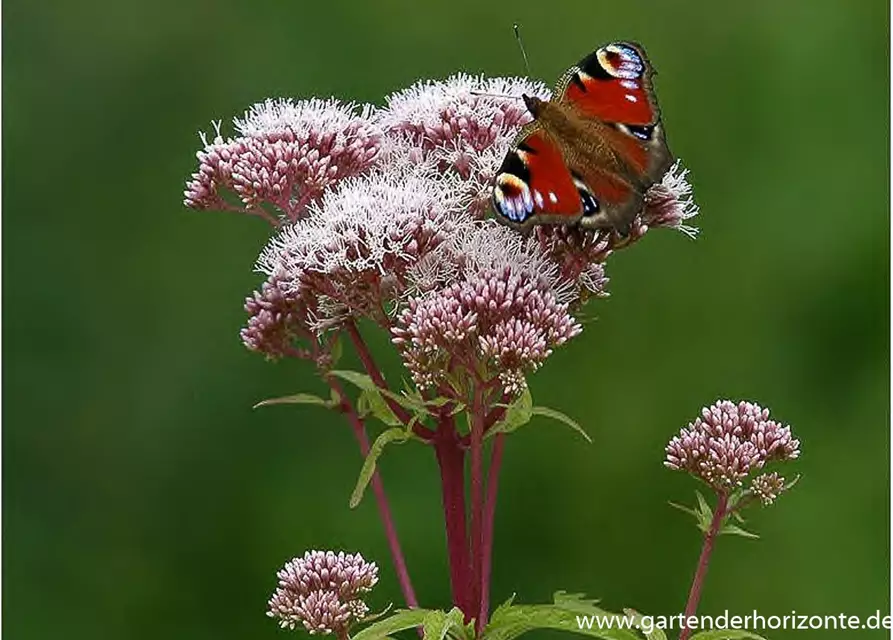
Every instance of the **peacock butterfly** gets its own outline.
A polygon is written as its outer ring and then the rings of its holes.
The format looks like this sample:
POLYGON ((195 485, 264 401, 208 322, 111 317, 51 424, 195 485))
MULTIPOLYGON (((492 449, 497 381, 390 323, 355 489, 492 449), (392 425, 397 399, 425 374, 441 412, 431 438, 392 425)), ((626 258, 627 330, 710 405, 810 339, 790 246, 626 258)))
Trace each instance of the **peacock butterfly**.
POLYGON ((588 228, 614 230, 625 236, 635 216, 643 209, 645 194, 654 183, 661 179, 673 160, 666 143, 652 84, 653 70, 641 46, 628 42, 614 42, 599 48, 566 72, 556 86, 549 102, 526 94, 521 97, 534 120, 522 128, 494 179, 492 203, 498 219, 523 231, 535 224, 576 224, 588 228))

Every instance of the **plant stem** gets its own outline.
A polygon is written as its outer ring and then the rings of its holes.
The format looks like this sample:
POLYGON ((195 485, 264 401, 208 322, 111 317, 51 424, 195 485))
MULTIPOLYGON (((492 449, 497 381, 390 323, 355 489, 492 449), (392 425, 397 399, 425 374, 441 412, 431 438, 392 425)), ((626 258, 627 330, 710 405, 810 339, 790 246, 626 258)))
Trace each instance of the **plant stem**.
MULTIPOLYGON (((472 609, 473 613, 479 613, 482 596, 482 567, 484 532, 483 517, 484 513, 483 492, 483 443, 484 419, 483 392, 479 383, 474 385, 472 404, 470 408, 471 450, 471 501, 472 505, 471 530, 472 586, 472 609)), ((476 631, 480 634, 486 622, 479 614, 476 623, 476 631)))
POLYGON ((679 640, 687 640, 693 631, 684 623, 687 619, 695 614, 700 598, 703 585, 707 572, 715 541, 722 523, 727 513, 728 495, 720 492, 710 526, 705 536, 696 571, 694 576, 684 614, 683 628, 680 633, 679 640))
POLYGON ((451 587, 453 604, 463 611, 467 623, 473 616, 470 599, 471 575, 471 562, 469 552, 466 519, 465 479, 464 475, 465 453, 459 443, 459 438, 455 428, 455 422, 452 416, 443 416, 440 421, 434 441, 434 446, 441 475, 442 493, 450 572, 451 587))
MULTIPOLYGON (((361 334, 352 319, 348 319, 344 325, 347 332, 367 373, 377 387, 384 391, 390 391, 382 373, 376 364, 361 334)), ((408 427, 412 422, 412 417, 407 410, 386 393, 382 393, 382 398, 397 418, 408 427)), ((412 427, 413 433, 425 442, 431 442, 432 432, 417 422, 412 427)))
POLYGON ((481 592, 479 614, 479 620, 487 621, 489 616, 490 583, 494 534, 495 513, 498 488, 499 475, 504 447, 504 433, 499 433, 495 437, 492 449, 487 482, 487 493, 484 511, 482 556, 481 561, 481 592))
MULTIPOLYGON (((403 596, 409 608, 418 608, 418 603, 399 540, 392 514, 379 472, 376 470, 373 474, 371 483, 384 529, 403 596)), ((341 400, 341 409, 346 415, 360 447, 361 452, 364 457, 368 455, 370 449, 370 445, 363 421, 356 412, 338 381, 329 375, 326 379, 333 390, 341 400)))

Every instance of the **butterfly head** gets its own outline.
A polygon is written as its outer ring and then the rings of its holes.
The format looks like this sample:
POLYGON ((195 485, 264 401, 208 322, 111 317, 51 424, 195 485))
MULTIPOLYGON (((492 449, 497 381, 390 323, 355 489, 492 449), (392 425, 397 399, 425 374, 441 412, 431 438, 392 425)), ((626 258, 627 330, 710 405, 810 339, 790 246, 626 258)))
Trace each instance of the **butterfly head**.
POLYGON ((538 117, 545 103, 543 100, 535 96, 524 94, 522 94, 522 98, 528 110, 534 118, 538 117))

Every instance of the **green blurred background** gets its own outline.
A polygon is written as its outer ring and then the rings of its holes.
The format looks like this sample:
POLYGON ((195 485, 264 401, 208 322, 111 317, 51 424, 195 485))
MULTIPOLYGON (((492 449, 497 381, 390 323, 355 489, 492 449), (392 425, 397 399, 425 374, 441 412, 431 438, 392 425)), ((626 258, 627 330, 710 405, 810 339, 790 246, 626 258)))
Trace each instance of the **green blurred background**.
MULTIPOLYGON (((341 2, 166 0, 147 2, 6 0, 3 9, 3 419, 3 629, 9 638, 277 638, 286 634, 262 615, 280 563, 312 546, 357 549, 387 567, 371 601, 374 609, 400 597, 372 499, 350 512, 347 503, 361 460, 346 423, 319 408, 250 409, 260 398, 323 388, 303 363, 269 364, 239 345, 243 297, 259 282, 251 267, 268 231, 260 220, 183 209, 180 196, 199 144, 197 133, 269 96, 329 96, 372 102, 417 80, 463 70, 497 75, 523 72, 510 24, 520 21, 534 74, 550 81, 601 42, 623 38, 642 41, 660 72, 657 83, 671 147, 691 169, 704 232, 697 242, 664 230, 609 261, 612 297, 588 308, 598 319, 531 380, 536 400, 575 416, 594 435, 594 447, 549 422, 520 431, 508 444, 497 522, 493 600, 545 601, 555 589, 586 591, 614 610, 627 605, 656 615, 681 611, 701 541, 691 522, 666 501, 692 501, 696 482, 661 466, 663 444, 704 405, 720 397, 747 398, 769 405, 802 439, 801 484, 773 508, 751 514, 762 541, 722 538, 711 569, 701 611, 867 615, 889 609, 889 17, 886 2, 870 1, 648 2, 341 2)), ((449 596, 436 467, 431 451, 414 444, 390 452, 381 466, 422 604, 445 607, 449 596)), ((402 372, 384 339, 373 345, 394 378, 402 372)))

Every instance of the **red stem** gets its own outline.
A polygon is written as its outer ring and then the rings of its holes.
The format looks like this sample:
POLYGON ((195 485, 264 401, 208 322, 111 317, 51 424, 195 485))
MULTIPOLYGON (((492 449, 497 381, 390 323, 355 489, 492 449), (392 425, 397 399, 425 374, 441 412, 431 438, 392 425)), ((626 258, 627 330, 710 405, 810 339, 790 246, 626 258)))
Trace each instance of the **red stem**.
POLYGON ((471 567, 467 535, 464 468, 465 464, 465 454, 460 445, 452 416, 446 416, 441 419, 434 442, 434 446, 441 475, 443 507, 445 520, 453 604, 464 612, 466 622, 470 621, 473 616, 470 599, 471 567))
MULTIPOLYGON (((484 512, 483 493, 483 442, 484 420, 483 394, 480 384, 476 384, 473 393, 473 400, 470 408, 471 430, 471 497, 472 507, 471 530, 472 580, 472 611, 479 612, 481 603, 482 565, 484 534, 483 516, 484 512)), ((486 621, 478 616, 476 623, 476 631, 480 634, 486 621)))
MULTIPOLYGON (((418 608, 418 603, 399 540, 392 514, 379 472, 376 470, 372 477, 371 483, 399 582, 406 603, 409 608, 418 608)), ((345 394, 340 384, 336 379, 329 377, 327 381, 341 400, 341 408, 347 416, 360 447, 361 452, 364 457, 368 455, 370 446, 364 424, 345 394)))
POLYGON ((685 625, 685 621, 696 612, 715 541, 724 518, 727 514, 728 495, 722 493, 718 495, 718 500, 709 529, 705 536, 695 575, 694 576, 684 614, 683 626, 678 640, 687 640, 693 631, 685 625))
POLYGON ((491 453, 490 465, 488 471, 486 504, 484 508, 483 539, 481 565, 481 592, 479 614, 479 620, 487 621, 489 616, 490 585, 496 502, 498 490, 499 475, 504 447, 504 433, 499 433, 495 437, 491 453))

